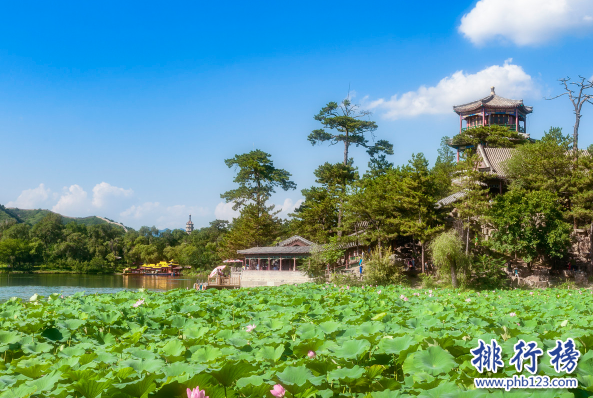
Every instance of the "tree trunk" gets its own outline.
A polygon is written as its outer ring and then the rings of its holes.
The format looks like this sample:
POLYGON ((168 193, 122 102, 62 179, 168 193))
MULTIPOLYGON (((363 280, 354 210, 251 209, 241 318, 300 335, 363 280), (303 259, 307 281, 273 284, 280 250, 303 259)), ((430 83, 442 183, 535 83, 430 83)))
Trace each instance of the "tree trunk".
POLYGON ((575 158, 579 157, 578 156, 578 132, 580 121, 581 116, 580 111, 580 107, 575 106, 575 110, 576 118, 574 127, 573 140, 573 148, 575 152, 575 158))
POLYGON ((339 238, 340 237, 342 236, 341 226, 342 222, 343 208, 341 201, 339 204, 338 222, 337 226, 338 230, 337 234, 339 238))
POLYGON ((589 253, 590 259, 588 267, 588 273, 589 275, 593 275, 593 220, 592 220, 589 237, 590 241, 590 246, 589 253))
POLYGON ((425 272, 425 253, 424 242, 421 242, 421 251, 422 271, 423 275, 425 272))
POLYGON ((469 239, 470 231, 469 216, 468 218, 467 236, 466 239, 466 256, 469 255, 469 239))
POLYGON ((378 239, 378 243, 379 255, 379 259, 382 259, 382 252, 381 239, 378 239))
MULTIPOLYGON (((344 155, 343 164, 345 167, 348 163, 349 140, 349 133, 350 132, 346 131, 346 139, 344 142, 344 155)), ((338 237, 342 237, 342 232, 340 229, 342 221, 343 211, 343 205, 341 201, 339 205, 338 224, 338 237)), ((346 189, 346 184, 344 180, 343 188, 343 192, 341 193, 345 193, 346 189)))
POLYGON ((458 284, 456 272, 456 265, 455 261, 452 261, 451 266, 451 277, 452 287, 454 288, 458 288, 458 284))

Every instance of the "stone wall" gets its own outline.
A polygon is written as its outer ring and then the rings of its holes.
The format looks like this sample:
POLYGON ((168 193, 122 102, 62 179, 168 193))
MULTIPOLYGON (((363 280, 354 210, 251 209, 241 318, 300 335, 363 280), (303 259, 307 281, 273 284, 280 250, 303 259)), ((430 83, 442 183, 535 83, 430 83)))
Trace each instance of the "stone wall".
POLYGON ((314 281, 301 271, 279 271, 269 270, 271 271, 244 270, 241 274, 241 287, 273 286, 277 286, 285 284, 298 284, 314 281))

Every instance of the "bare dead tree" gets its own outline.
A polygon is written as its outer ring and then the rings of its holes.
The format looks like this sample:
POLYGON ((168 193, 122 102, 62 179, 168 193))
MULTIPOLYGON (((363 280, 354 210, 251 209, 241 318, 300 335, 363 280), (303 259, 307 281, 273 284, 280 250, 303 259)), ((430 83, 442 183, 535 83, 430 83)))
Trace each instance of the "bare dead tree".
POLYGON ((578 132, 581 116, 582 118, 581 110, 583 105, 587 102, 592 104, 593 94, 585 92, 589 89, 593 88, 593 82, 579 75, 580 82, 570 82, 570 77, 564 78, 559 80, 564 87, 566 92, 557 96, 550 98, 545 98, 548 100, 552 100, 562 96, 567 95, 572 102, 576 119, 575 121, 573 137, 574 144, 573 145, 575 156, 577 156, 578 148, 578 132), (577 86, 574 90, 572 86, 577 86))

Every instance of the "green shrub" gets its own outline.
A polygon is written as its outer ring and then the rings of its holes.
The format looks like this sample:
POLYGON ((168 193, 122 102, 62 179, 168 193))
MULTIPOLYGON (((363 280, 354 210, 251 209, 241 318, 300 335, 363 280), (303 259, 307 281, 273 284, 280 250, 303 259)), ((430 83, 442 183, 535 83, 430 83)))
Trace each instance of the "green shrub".
POLYGON ((367 260, 363 264, 363 273, 364 281, 371 285, 380 285, 384 286, 392 284, 405 284, 406 279, 402 271, 404 265, 394 259, 395 257, 393 251, 389 248, 383 249, 377 248, 371 252, 371 253, 367 260))
POLYGON ((487 255, 479 255, 471 258, 469 262, 468 277, 467 282, 466 280, 467 287, 478 290, 485 290, 500 289, 508 286, 509 278, 503 270, 505 263, 505 259, 497 259, 487 255))
POLYGON ((434 275, 423 274, 420 274, 422 288, 427 289, 431 289, 436 288, 438 285, 439 287, 438 280, 434 275))
POLYGON ((365 283, 359 276, 358 274, 350 273, 336 273, 331 276, 330 282, 336 285, 345 286, 361 286, 365 283))
POLYGON ((435 238, 430 245, 430 249, 434 263, 437 267, 437 274, 439 278, 449 284, 454 288, 463 287, 466 283, 468 267, 468 258, 465 254, 463 249, 464 245, 461 239, 455 230, 451 230, 442 233, 435 238))

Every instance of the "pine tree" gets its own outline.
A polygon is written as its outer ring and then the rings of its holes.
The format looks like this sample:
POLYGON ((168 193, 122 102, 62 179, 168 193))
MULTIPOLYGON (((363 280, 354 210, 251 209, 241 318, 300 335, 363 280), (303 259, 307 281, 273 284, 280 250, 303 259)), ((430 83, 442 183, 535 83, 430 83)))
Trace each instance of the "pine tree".
POLYGON ((329 238, 337 234, 339 230, 339 209, 346 196, 346 187, 358 178, 358 173, 351 163, 344 165, 340 163, 332 164, 327 162, 315 169, 316 182, 321 186, 303 190, 301 191, 306 200, 289 216, 293 217, 291 222, 293 230, 298 234, 317 243, 327 243, 329 238))
POLYGON ((416 251, 415 241, 418 240, 421 246, 421 254, 422 268, 424 272, 425 254, 425 245, 435 234, 443 229, 442 223, 439 223, 439 213, 435 207, 438 191, 434 176, 429 171, 429 163, 421 152, 419 155, 412 154, 412 158, 407 166, 403 168, 403 177, 401 180, 401 190, 399 194, 401 206, 403 210, 403 216, 401 226, 401 233, 412 237, 414 251, 416 251))
POLYGON ((488 187, 485 181, 485 175, 478 169, 480 162, 478 155, 468 155, 463 161, 459 163, 457 173, 453 183, 459 191, 465 194, 456 204, 459 216, 463 223, 463 230, 461 235, 465 240, 465 247, 466 255, 469 255, 469 237, 472 226, 477 233, 478 228, 483 222, 483 217, 488 207, 489 195, 488 187))

